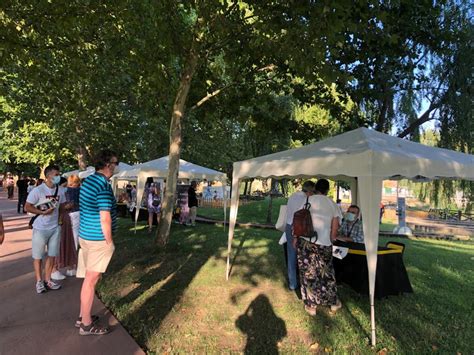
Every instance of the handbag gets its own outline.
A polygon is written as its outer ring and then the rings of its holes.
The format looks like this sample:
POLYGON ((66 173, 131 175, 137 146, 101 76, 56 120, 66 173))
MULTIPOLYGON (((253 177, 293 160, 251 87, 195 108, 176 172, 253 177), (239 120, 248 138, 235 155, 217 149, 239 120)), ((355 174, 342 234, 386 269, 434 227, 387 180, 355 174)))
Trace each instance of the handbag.
POLYGON ((160 205, 161 203, 161 199, 157 196, 155 197, 153 197, 152 204, 152 206, 156 207, 160 205))

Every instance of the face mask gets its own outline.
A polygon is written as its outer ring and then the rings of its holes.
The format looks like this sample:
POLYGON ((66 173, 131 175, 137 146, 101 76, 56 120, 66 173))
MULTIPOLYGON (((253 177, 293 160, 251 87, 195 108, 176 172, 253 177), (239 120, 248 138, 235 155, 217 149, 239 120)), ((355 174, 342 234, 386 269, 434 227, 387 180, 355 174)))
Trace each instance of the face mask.
POLYGON ((345 219, 351 222, 355 220, 356 219, 356 215, 354 214, 355 213, 347 212, 345 216, 345 219))
POLYGON ((52 184, 58 185, 60 182, 60 176, 54 176, 52 182, 54 183, 52 184))

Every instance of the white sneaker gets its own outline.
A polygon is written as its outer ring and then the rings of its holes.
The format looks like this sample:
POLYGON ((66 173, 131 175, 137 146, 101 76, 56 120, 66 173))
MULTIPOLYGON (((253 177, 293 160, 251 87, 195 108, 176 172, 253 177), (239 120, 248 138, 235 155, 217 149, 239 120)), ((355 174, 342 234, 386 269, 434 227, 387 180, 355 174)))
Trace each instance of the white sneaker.
POLYGON ((58 270, 56 271, 51 274, 51 278, 55 280, 63 280, 67 277, 58 270))
POLYGON ((76 269, 71 269, 66 271, 66 276, 72 277, 76 275, 76 269))

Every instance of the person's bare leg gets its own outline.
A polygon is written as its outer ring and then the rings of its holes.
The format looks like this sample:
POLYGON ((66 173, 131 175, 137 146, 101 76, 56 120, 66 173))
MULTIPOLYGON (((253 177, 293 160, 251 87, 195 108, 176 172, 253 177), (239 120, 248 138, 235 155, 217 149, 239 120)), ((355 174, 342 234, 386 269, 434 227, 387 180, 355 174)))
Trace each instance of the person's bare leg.
POLYGON ((95 291, 95 287, 99 279, 101 274, 97 272, 90 271, 86 271, 86 273, 81 290, 81 306, 80 315, 82 318, 82 323, 87 326, 92 323, 91 314, 94 297, 95 291))
POLYGON ((52 270, 51 272, 53 273, 57 271, 58 271, 58 259, 57 257, 53 257, 52 264, 52 270))
POLYGON ((149 211, 148 214, 148 231, 151 232, 153 224, 153 217, 154 213, 149 211))
POLYGON ((46 259, 44 271, 45 276, 44 280, 48 283, 51 279, 51 274, 53 269, 54 257, 47 256, 46 259))
POLYGON ((42 279, 42 260, 40 259, 34 259, 33 261, 34 269, 36 280, 37 281, 43 280, 42 279))

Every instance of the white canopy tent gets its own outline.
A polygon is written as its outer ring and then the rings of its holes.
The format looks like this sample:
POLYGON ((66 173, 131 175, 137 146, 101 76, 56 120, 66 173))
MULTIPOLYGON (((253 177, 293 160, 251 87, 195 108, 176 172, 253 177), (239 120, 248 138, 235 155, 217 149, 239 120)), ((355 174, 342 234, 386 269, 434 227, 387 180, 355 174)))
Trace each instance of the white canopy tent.
POLYGON ((68 177, 73 175, 77 175, 82 171, 78 169, 78 170, 69 171, 62 174, 63 177, 68 178, 68 177))
MULTIPOLYGON (((89 176, 95 173, 95 169, 93 166, 89 166, 85 169, 87 170, 79 171, 78 174, 79 178, 84 179, 89 176)), ((119 171, 131 169, 132 167, 131 165, 121 162, 119 162, 119 171)))
POLYGON ((363 224, 369 276, 369 291, 371 310, 371 322, 372 344, 376 343, 374 298, 379 228, 379 204, 381 200, 383 180, 407 178, 415 180, 438 179, 457 179, 474 180, 474 156, 444 149, 431 147, 409 141, 364 128, 359 128, 352 131, 306 146, 234 163, 233 171, 230 221, 228 235, 228 250, 226 278, 229 279, 231 250, 237 216, 239 199, 239 184, 241 180, 251 178, 294 178, 322 176, 350 182, 353 201, 360 206, 363 217, 363 224))
MULTIPOLYGON (((142 199, 147 177, 162 178, 166 178, 168 174, 169 159, 168 155, 164 157, 140 164, 135 165, 129 169, 121 172, 113 176, 113 181, 114 187, 118 180, 137 180, 137 206, 142 199)), ((224 200, 224 220, 226 220, 226 182, 227 178, 226 174, 221 172, 197 165, 180 159, 178 179, 200 180, 217 181, 221 182, 222 184, 224 200)), ((136 208, 135 223, 137 223, 139 214, 139 208, 136 208)))

